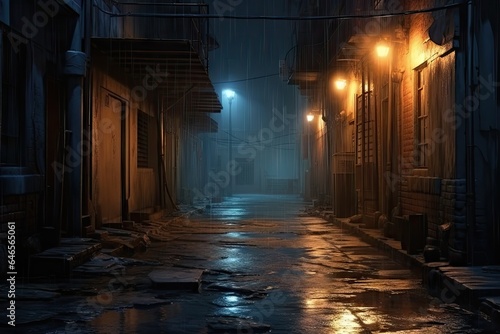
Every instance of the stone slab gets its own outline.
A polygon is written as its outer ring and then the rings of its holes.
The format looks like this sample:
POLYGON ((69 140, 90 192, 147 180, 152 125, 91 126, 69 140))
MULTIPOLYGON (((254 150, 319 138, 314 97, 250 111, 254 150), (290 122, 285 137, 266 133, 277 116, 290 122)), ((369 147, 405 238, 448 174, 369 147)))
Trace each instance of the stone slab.
POLYGON ((153 288, 163 289, 184 290, 188 290, 199 291, 201 281, 201 277, 204 271, 200 269, 187 269, 183 268, 169 267, 171 268, 155 270, 149 273, 148 276, 152 282, 153 288))
POLYGON ((86 262, 98 253, 101 249, 102 245, 91 240, 92 239, 78 238, 62 238, 58 247, 48 249, 40 253, 31 256, 30 263, 30 274, 33 276, 65 277, 70 276, 72 269, 86 262))

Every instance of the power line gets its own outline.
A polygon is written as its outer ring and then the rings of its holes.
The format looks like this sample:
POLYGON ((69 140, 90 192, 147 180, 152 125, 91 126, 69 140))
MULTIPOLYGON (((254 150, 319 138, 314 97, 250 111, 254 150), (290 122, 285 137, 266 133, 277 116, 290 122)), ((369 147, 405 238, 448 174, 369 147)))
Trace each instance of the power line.
POLYGON ((373 13, 365 14, 351 14, 337 15, 315 16, 293 16, 251 15, 247 16, 229 15, 197 14, 185 14, 163 13, 134 13, 130 12, 124 13, 115 13, 103 9, 94 3, 94 6, 111 17, 151 17, 174 18, 188 18, 211 19, 223 19, 246 20, 264 20, 287 21, 304 21, 327 20, 332 20, 336 19, 340 20, 351 19, 376 18, 380 18, 398 16, 404 16, 422 13, 426 13, 454 8, 462 5, 466 3, 465 1, 457 3, 454 3, 437 7, 423 8, 424 9, 402 11, 398 12, 374 14, 373 13))
POLYGON ((271 74, 254 77, 243 79, 234 80, 228 81, 223 81, 215 82, 212 84, 218 84, 233 83, 247 81, 254 80, 271 77, 280 75, 277 73, 273 74, 271 74))

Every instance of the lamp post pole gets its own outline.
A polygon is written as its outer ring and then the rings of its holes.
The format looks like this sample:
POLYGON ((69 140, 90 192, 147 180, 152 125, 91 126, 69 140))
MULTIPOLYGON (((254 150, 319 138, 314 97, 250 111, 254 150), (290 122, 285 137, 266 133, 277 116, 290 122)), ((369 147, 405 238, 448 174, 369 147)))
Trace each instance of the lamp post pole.
MULTIPOLYGON (((229 125, 229 163, 232 164, 232 122, 231 118, 232 112, 232 104, 233 96, 228 96, 229 106, 229 119, 228 117, 229 125)), ((232 196, 233 192, 233 175, 230 175, 229 184, 229 195, 232 196)))
MULTIPOLYGON (((232 102, 235 96, 235 92, 231 90, 227 89, 228 90, 224 90, 223 94, 227 97, 229 105, 228 125, 229 143, 228 162, 229 164, 233 164, 232 157, 232 122, 231 118, 232 114, 232 102)), ((228 194, 230 196, 232 196, 233 192, 233 175, 229 175, 229 182, 228 187, 229 185, 228 194)))
POLYGON ((311 142, 311 128, 312 124, 311 124, 314 119, 314 114, 312 113, 308 113, 306 117, 307 121, 307 150, 308 154, 307 159, 307 167, 306 186, 305 193, 306 191, 306 196, 305 196, 307 201, 311 200, 312 192, 312 178, 311 174, 312 164, 311 159, 312 161, 311 142))

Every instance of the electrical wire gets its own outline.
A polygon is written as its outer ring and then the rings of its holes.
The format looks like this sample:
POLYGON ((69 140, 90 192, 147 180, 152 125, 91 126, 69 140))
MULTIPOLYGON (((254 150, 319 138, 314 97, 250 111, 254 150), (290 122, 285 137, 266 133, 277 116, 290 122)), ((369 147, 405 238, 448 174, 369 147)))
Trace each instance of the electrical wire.
POLYGON ((232 83, 248 81, 254 80, 271 77, 280 75, 277 73, 273 74, 269 74, 255 77, 252 77, 244 79, 240 79, 228 81, 223 81, 215 82, 212 84, 219 84, 232 83))
MULTIPOLYGON (((365 14, 352 14, 336 15, 314 16, 289 16, 257 15, 241 16, 235 15, 191 14, 158 13, 134 13, 130 12, 124 13, 114 13, 100 8, 94 0, 94 6, 103 13, 107 14, 111 17, 151 17, 174 18, 189 18, 212 19, 223 19, 246 20, 262 20, 285 21, 306 21, 329 20, 363 19, 366 18, 379 18, 399 16, 404 16, 416 14, 433 12, 458 7, 466 3, 465 1, 445 5, 437 7, 432 7, 415 10, 411 10, 396 12, 375 14, 371 13, 365 14)), ((470 0, 466 2, 470 4, 470 0)))

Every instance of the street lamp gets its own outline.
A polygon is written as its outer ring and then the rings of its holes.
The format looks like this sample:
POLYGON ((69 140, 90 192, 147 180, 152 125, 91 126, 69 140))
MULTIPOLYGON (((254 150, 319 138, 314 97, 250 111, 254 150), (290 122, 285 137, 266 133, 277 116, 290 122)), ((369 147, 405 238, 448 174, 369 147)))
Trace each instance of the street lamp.
MULTIPOLYGON (((228 162, 232 164, 232 125, 231 116, 232 102, 235 96, 235 92, 233 90, 227 89, 222 93, 226 96, 227 100, 228 98, 229 108, 229 115, 228 120, 229 124, 228 129, 229 127, 229 160, 228 162)), ((232 175, 230 175, 229 185, 229 189, 228 193, 231 197, 232 195, 232 175)))
POLYGON ((346 87, 347 83, 348 82, 344 79, 338 79, 336 80, 335 81, 335 86, 338 90, 342 90, 346 87))
POLYGON ((309 112, 306 117, 307 121, 310 122, 314 120, 314 114, 310 112, 309 112))
POLYGON ((376 48, 377 55, 382 58, 387 57, 388 54, 390 49, 389 45, 384 41, 379 41, 381 42, 377 43, 376 48))
POLYGON ((306 116, 306 119, 309 124, 307 126, 307 161, 306 178, 305 183, 306 181, 305 190, 305 200, 310 200, 311 194, 312 179, 311 174, 311 169, 312 165, 311 161, 312 157, 311 150, 311 128, 312 124, 311 124, 315 117, 314 113, 312 112, 308 112, 306 116))

